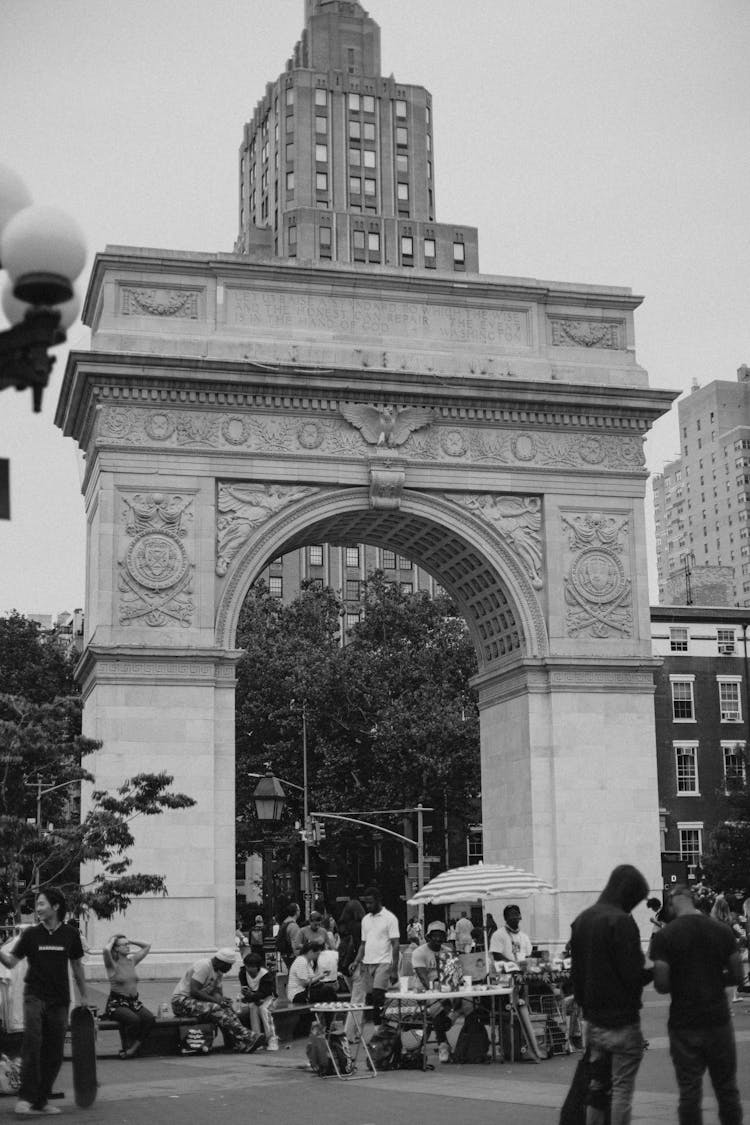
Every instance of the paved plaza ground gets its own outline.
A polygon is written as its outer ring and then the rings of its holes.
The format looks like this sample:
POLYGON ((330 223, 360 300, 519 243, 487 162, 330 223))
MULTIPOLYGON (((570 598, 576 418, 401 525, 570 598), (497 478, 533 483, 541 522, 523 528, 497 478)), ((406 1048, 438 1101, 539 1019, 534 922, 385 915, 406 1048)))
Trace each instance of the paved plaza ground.
MULTIPOLYGON (((409 1071, 385 1072, 372 1079, 346 1083, 331 1079, 323 1080, 306 1070, 305 1039, 297 1039, 277 1053, 262 1052, 249 1056, 218 1053, 205 1057, 146 1058, 125 1062, 109 1057, 99 1059, 100 1092, 97 1102, 89 1111, 74 1108, 70 1061, 65 1062, 57 1087, 67 1096, 57 1103, 66 1115, 94 1125, 185 1125, 197 1123, 324 1121, 329 1125, 456 1125, 456 1121, 469 1120, 475 1125, 493 1125, 505 1121, 527 1125, 556 1125, 577 1056, 559 1056, 541 1063, 487 1064, 479 1066, 443 1065, 428 1073, 409 1071)), ((645 1125, 676 1120, 676 1090, 666 1035, 666 1002, 650 989, 645 990, 644 1031, 650 1043, 638 1077, 633 1121, 645 1125)), ((750 999, 733 1005, 740 1060, 740 1085, 747 1116, 750 1110, 750 999)), ((143 982, 143 994, 152 1004, 169 992, 164 982, 143 982)), ((718 1119, 712 1094, 706 1094, 705 1125, 715 1125, 718 1119)), ((13 1098, 0 1099, 0 1120, 12 1117, 13 1098)))

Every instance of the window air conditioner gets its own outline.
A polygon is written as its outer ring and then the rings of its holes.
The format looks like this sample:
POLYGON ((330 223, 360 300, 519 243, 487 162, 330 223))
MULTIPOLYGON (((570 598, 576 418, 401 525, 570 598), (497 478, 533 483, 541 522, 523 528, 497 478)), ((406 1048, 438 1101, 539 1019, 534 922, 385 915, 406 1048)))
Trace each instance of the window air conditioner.
POLYGON ((734 643, 723 643, 718 645, 718 650, 720 655, 735 655, 735 647, 734 643))
POLYGON ((723 711, 721 717, 721 722, 739 722, 740 720, 739 711, 723 711))

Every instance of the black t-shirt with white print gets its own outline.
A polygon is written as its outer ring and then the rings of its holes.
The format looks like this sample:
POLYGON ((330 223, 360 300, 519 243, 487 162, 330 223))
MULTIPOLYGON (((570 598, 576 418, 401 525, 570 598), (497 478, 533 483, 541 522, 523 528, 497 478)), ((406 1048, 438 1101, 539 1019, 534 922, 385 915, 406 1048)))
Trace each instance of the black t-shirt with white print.
POLYGON ((84 953, 79 932, 74 928, 64 923, 51 932, 42 924, 32 926, 21 934, 11 952, 19 960, 27 958, 28 966, 25 981, 25 995, 34 996, 45 1001, 68 1006, 70 999, 68 965, 70 961, 82 959, 84 953))

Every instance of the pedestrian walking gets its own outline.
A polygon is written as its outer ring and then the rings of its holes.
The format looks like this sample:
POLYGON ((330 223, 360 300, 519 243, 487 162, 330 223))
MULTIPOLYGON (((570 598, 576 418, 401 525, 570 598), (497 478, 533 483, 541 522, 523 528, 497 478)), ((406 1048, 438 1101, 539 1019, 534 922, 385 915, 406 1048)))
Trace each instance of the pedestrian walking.
MULTIPOLYGON (((352 1004, 364 1004, 367 995, 372 994, 373 1018, 375 1025, 380 1024, 387 987, 397 983, 400 945, 400 933, 398 920, 394 914, 383 906, 379 888, 371 887, 365 891, 363 898, 367 912, 361 920, 361 943, 351 967, 352 978, 351 995, 352 1004)), ((351 1039, 354 1033, 353 1021, 347 1020, 347 1034, 351 1039)))
POLYGON ((695 907, 691 890, 683 883, 672 888, 670 897, 676 918, 652 938, 654 983, 658 992, 671 994, 668 1028, 671 1054, 679 1089, 678 1119, 681 1125, 699 1125, 702 1121, 702 1097, 703 1075, 708 1070, 718 1104, 721 1125, 740 1125, 743 1116, 736 1076, 737 1067, 735 1038, 725 989, 727 984, 741 984, 743 971, 739 951, 731 929, 725 924, 707 916, 695 907))
POLYGON ((611 1064, 611 1125, 629 1125, 632 1113, 632 1102, 636 1075, 645 1049, 640 1023, 643 987, 653 976, 646 968, 638 927, 630 912, 649 895, 646 879, 634 866, 626 864, 615 868, 597 902, 579 915, 571 926, 572 980, 575 1000, 581 1009, 586 1022, 585 1035, 591 1065, 586 1114, 586 1125, 604 1125, 609 1092, 602 1075, 607 1073, 607 1063, 611 1064))
POLYGON ((70 965, 82 1005, 88 1005, 86 981, 82 962, 84 951, 78 930, 65 924, 66 904, 63 894, 51 888, 36 897, 36 913, 40 923, 25 930, 9 953, 0 951, 0 962, 11 970, 25 957, 28 963, 24 994, 24 1020, 19 1097, 14 1110, 17 1115, 55 1115, 61 1111, 48 1101, 62 1063, 70 997, 68 966, 70 965))

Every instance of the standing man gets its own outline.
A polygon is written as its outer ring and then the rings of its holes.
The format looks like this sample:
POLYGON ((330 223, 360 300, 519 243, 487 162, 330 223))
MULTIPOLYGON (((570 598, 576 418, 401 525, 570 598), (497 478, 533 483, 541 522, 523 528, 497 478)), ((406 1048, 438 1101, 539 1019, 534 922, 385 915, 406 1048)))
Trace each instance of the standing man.
POLYGON ((10 970, 25 957, 28 962, 24 995, 24 1028, 19 1096, 15 1109, 16 1115, 52 1115, 60 1113, 59 1108, 50 1104, 48 1100, 62 1063, 70 997, 68 966, 70 962, 82 1006, 88 1003, 85 977, 82 962, 84 952, 79 932, 73 927, 65 924, 66 905, 64 897, 58 890, 50 888, 36 897, 36 913, 40 923, 24 930, 10 953, 0 952, 0 961, 10 970))
POLYGON ((473 934, 473 926, 465 911, 463 911, 455 926, 456 934, 456 948, 458 953, 467 953, 472 951, 474 945, 473 934))
POLYGON ((495 929, 490 939, 489 950, 494 959, 514 963, 520 965, 531 956, 533 947, 530 937, 524 932, 520 930, 520 924, 522 917, 520 909, 516 904, 506 906, 503 912, 504 926, 495 929))
MULTIPOLYGON (((394 914, 383 906, 380 891, 374 886, 364 891, 363 900, 366 912, 361 922, 361 942, 351 967, 352 983, 351 1004, 364 1004, 368 993, 372 994, 375 1025, 380 1024, 386 991, 389 985, 395 985, 398 979, 400 934, 398 921, 394 914)), ((351 1039, 354 1024, 347 1021, 347 1033, 351 1039)))
POLYGON ((651 979, 641 947, 639 930, 630 912, 648 896, 648 884, 639 870, 628 864, 615 867, 597 902, 579 915, 572 924, 571 949, 574 996, 587 1022, 585 1038, 590 1051, 591 1075, 587 1100, 586 1125, 604 1125, 608 1090, 603 1074, 611 1063, 611 1125, 630 1125, 635 1078, 643 1055, 644 1043, 640 1025, 643 986, 651 979))
POLYGON ((740 1125, 743 1117, 736 1076, 736 1045, 725 988, 742 982, 742 963, 732 930, 701 912, 695 907, 690 887, 679 883, 670 892, 675 919, 653 935, 651 949, 654 962, 654 981, 657 992, 672 993, 668 1025, 671 1053, 679 1089, 678 1119, 681 1125, 699 1125, 702 1120, 702 1096, 703 1074, 708 1070, 718 1104, 720 1122, 724 1125, 740 1125))

